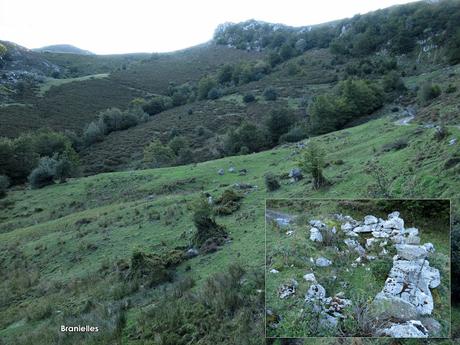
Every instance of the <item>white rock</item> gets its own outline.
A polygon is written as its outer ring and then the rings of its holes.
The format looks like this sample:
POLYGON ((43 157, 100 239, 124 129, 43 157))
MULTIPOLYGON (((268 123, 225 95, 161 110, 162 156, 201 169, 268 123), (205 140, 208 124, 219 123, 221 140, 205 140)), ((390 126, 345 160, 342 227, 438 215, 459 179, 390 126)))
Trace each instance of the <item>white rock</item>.
POLYGON ((279 273, 279 271, 275 269, 272 269, 268 272, 275 274, 279 273))
POLYGON ((428 253, 424 246, 413 245, 409 244, 397 244, 396 247, 397 253, 400 258, 407 260, 416 260, 421 259, 426 257, 428 253))
POLYGON ((374 246, 374 244, 378 241, 374 238, 370 238, 366 239, 366 248, 370 248, 374 246))
POLYGON ((316 266, 322 267, 326 267, 331 265, 332 263, 329 259, 322 257, 320 257, 316 259, 316 266))
POLYGON ((400 214, 398 211, 395 211, 389 214, 388 215, 388 219, 399 218, 400 214))
POLYGON ((292 230, 290 230, 286 232, 287 237, 288 236, 292 236, 294 233, 294 231, 292 230))
POLYGON ((434 245, 431 243, 425 243, 423 246, 429 254, 430 253, 434 253, 435 251, 434 245))
POLYGON ((308 223, 313 227, 321 229, 325 229, 326 227, 326 225, 322 222, 318 220, 312 220, 308 223))
POLYGON ((326 292, 323 286, 319 284, 315 284, 311 286, 307 292, 305 299, 307 301, 316 300, 320 299, 321 300, 325 298, 326 296, 326 292))
POLYGON ((417 228, 413 228, 413 227, 411 228, 407 228, 404 230, 404 234, 416 236, 419 235, 419 230, 417 228))
POLYGON ((316 242, 321 242, 323 241, 323 237, 320 231, 316 227, 312 227, 310 230, 310 240, 316 242))
POLYGON ((367 225, 376 224, 378 223, 378 219, 374 216, 370 215, 368 215, 364 217, 364 224, 367 225))
POLYGON ((373 237, 378 238, 387 238, 391 236, 387 233, 383 231, 373 231, 372 234, 373 237))
POLYGON ((380 334, 383 335, 395 338, 428 338, 428 331, 419 320, 411 320, 402 324, 392 323, 391 326, 380 331, 380 334))
POLYGON ((372 226, 368 225, 364 225, 362 226, 354 227, 353 232, 358 233, 369 233, 373 231, 374 230, 372 226))
POLYGON ((354 227, 353 226, 350 222, 346 222, 346 223, 341 225, 341 229, 344 231, 349 232, 347 231, 352 231, 354 227))
POLYGON ((303 276, 304 280, 308 282, 316 282, 316 278, 314 274, 312 273, 308 273, 303 276))

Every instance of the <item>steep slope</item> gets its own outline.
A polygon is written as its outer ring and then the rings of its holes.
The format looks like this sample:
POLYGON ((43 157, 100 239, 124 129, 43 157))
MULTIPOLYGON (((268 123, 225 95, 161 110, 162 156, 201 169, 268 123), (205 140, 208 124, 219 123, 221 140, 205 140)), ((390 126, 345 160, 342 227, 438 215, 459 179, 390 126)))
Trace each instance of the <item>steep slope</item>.
MULTIPOLYGON (((131 290, 117 278, 116 267, 129 259, 135 249, 147 253, 186 248, 194 231, 191 206, 203 191, 208 192, 216 199, 227 188, 238 190, 238 184, 247 183, 241 208, 231 215, 217 217, 217 222, 226 226, 232 240, 215 253, 195 257, 178 266, 173 281, 181 282, 187 277, 195 279, 199 291, 208 277, 236 261, 248 269, 262 270, 264 259, 264 198, 269 197, 367 197, 370 187, 375 181, 371 174, 366 173, 369 160, 376 159, 389 182, 388 189, 392 197, 458 197, 458 166, 448 163, 456 154, 458 146, 449 144, 452 138, 460 139, 459 128, 449 127, 450 135, 440 142, 433 138, 434 129, 416 125, 398 126, 391 117, 371 121, 363 125, 311 139, 324 147, 328 164, 324 174, 332 184, 324 189, 313 190, 308 177, 296 184, 282 178, 296 163, 299 150, 297 145, 285 145, 274 150, 246 156, 232 157, 181 167, 106 174, 73 180, 39 190, 12 190, 2 202, 0 239, 3 282, 1 310, 4 317, 0 327, 0 334, 7 344, 21 344, 25 342, 24 332, 33 321, 36 331, 28 335, 37 345, 45 341, 52 342, 59 337, 56 325, 88 320, 108 323, 95 339, 123 337, 125 343, 137 343, 152 336, 142 330, 147 319, 153 325, 159 322, 158 316, 147 311, 165 298, 163 290, 172 283, 149 289, 131 290), (263 178, 268 171, 281 177, 281 190, 266 193, 263 178), (127 324, 116 331, 113 325, 118 321, 106 313, 109 309, 124 310, 127 324), (405 148, 390 150, 385 149, 402 138, 407 138, 408 144, 405 148), (247 175, 227 172, 230 166, 247 170, 247 175), (25 271, 34 279, 27 282, 16 279, 25 271), (216 174, 219 168, 226 169, 223 177, 216 174), (91 307, 96 300, 99 306, 91 307)), ((175 332, 185 319, 175 318, 174 328, 156 329, 163 336, 175 332)), ((229 329, 221 341, 227 343, 235 335, 229 329)), ((253 321, 255 331, 262 325, 261 315, 253 321)), ((206 333, 209 338, 218 331, 215 323, 206 333)), ((257 295, 255 288, 248 288, 246 294, 257 295)), ((83 339, 76 335, 71 340, 77 344, 83 339)), ((263 343, 254 335, 253 344, 263 343)))

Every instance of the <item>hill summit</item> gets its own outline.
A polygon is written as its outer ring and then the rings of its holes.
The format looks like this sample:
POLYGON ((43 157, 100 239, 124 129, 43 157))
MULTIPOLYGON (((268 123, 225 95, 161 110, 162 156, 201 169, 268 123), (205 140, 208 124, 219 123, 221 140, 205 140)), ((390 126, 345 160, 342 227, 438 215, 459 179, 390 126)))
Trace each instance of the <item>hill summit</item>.
POLYGON ((57 45, 53 45, 45 46, 40 48, 32 49, 33 50, 39 52, 63 53, 71 54, 88 55, 93 55, 95 54, 87 50, 84 50, 75 46, 68 44, 59 44, 57 45))

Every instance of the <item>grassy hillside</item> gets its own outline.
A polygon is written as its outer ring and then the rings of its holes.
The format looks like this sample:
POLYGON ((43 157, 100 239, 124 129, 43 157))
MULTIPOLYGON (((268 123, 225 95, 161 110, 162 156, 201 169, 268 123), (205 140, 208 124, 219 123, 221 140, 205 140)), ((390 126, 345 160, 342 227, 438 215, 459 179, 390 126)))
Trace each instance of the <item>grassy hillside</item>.
MULTIPOLYGON (((123 337, 123 343, 142 343, 142 339, 150 337, 143 323, 147 318, 157 325, 158 318, 147 311, 162 300, 164 288, 178 288, 178 282, 192 276, 196 285, 191 289, 197 293, 203 289, 207 277, 224 270, 231 263, 237 262, 249 269, 262 270, 264 261, 264 198, 272 197, 366 197, 373 178, 365 173, 367 161, 375 157, 387 173, 391 196, 456 197, 460 186, 458 167, 447 168, 447 161, 456 155, 457 147, 448 144, 448 139, 460 137, 459 128, 449 127, 451 135, 440 143, 433 138, 434 130, 417 125, 397 126, 392 118, 386 117, 356 127, 311 139, 323 145, 327 152, 325 176, 333 183, 325 189, 313 190, 308 177, 295 184, 283 178, 296 163, 299 151, 296 145, 285 145, 274 150, 246 156, 232 157, 181 167, 104 174, 78 179, 39 190, 15 189, 2 201, 0 233, 2 272, 1 312, 3 316, 0 333, 6 344, 54 342, 59 336, 56 325, 73 321, 104 323, 104 331, 97 335, 101 343, 123 337), (117 274, 121 262, 129 262, 135 249, 147 253, 170 253, 175 249, 183 252, 189 244, 194 228, 191 218, 193 203, 204 190, 216 199, 228 188, 238 190, 236 184, 246 183, 253 187, 241 190, 244 196, 241 208, 230 216, 217 216, 217 222, 226 226, 231 240, 215 253, 203 254, 185 261, 176 268, 171 282, 150 289, 129 287, 117 274), (264 184, 264 175, 268 171, 280 176, 281 187, 278 191, 267 193, 264 184), (384 148, 402 138, 408 138, 408 147, 389 151, 384 148), (247 176, 226 172, 230 166, 248 170, 247 176), (227 170, 223 176, 216 174, 219 168, 227 170), (116 316, 121 314, 127 321, 122 323, 116 316)), ((237 330, 229 329, 224 337, 228 342, 237 330)), ((78 336, 65 338, 68 343, 79 343, 78 336)), ((261 327, 263 317, 259 314, 253 322, 261 327)), ((257 297, 256 287, 246 292, 257 297)), ((208 333, 212 335, 215 330, 212 326, 208 333)), ((186 319, 178 318, 179 324, 186 319)))

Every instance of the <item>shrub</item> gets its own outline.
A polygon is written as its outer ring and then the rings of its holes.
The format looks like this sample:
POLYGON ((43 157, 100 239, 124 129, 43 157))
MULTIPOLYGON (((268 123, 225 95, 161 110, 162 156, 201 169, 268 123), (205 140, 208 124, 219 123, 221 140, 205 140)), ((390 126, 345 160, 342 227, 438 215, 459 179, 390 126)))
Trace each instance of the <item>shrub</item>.
POLYGON ((168 109, 172 107, 172 100, 170 97, 162 96, 156 96, 150 100, 145 104, 142 107, 143 111, 144 111, 150 115, 150 116, 155 115, 168 109))
POLYGON ((105 127, 102 121, 93 121, 84 129, 83 134, 83 140, 86 146, 89 146, 97 142, 103 141, 105 133, 105 127))
POLYGON ((187 148, 189 145, 188 140, 183 136, 175 136, 168 144, 176 156, 178 154, 180 150, 187 148))
POLYGON ((276 90, 272 87, 269 87, 264 90, 263 95, 265 99, 265 100, 270 101, 275 101, 277 98, 277 94, 276 90))
POLYGON ((272 144, 274 145, 278 144, 281 136, 289 131, 290 127, 294 124, 296 120, 294 114, 290 110, 286 109, 276 109, 271 111, 268 119, 266 123, 267 128, 271 139, 272 144))
POLYGON ((55 168, 55 178, 59 180, 61 183, 65 182, 67 178, 71 177, 74 173, 75 167, 67 156, 65 156, 58 160, 56 165, 55 168))
POLYGON ((10 186, 10 182, 8 177, 4 175, 0 175, 0 198, 5 196, 8 188, 10 186))
POLYGON ((194 206, 193 222, 195 226, 196 230, 192 240, 193 244, 199 247, 213 243, 216 245, 221 245, 227 236, 227 233, 224 227, 216 223, 212 215, 213 211, 206 199, 202 198, 203 199, 198 200, 194 206))
POLYGON ((277 190, 280 188, 280 184, 276 176, 272 173, 267 173, 265 176, 265 183, 266 187, 269 192, 277 190))
POLYGON ((400 138, 395 141, 384 145, 383 144, 382 150, 385 152, 393 151, 397 151, 403 149, 408 146, 408 142, 406 138, 400 138))
POLYGON ((325 166, 324 158, 325 154, 321 147, 317 146, 314 142, 310 142, 305 150, 304 149, 299 162, 300 167, 307 173, 311 174, 313 187, 314 189, 318 189, 327 184, 327 181, 323 174, 323 170, 325 166))
POLYGON ((190 148, 183 148, 178 151, 176 162, 177 164, 182 165, 193 163, 195 160, 195 156, 193 152, 190 148))
POLYGON ((217 99, 221 97, 221 92, 218 88, 214 87, 210 89, 207 95, 207 99, 213 100, 217 99))
POLYGON ((8 176, 13 184, 25 182, 27 177, 38 162, 39 156, 35 151, 32 136, 27 134, 14 139, 0 138, 0 174, 8 176))
POLYGON ((441 94, 441 90, 439 86, 439 85, 434 84, 434 86, 431 82, 427 82, 423 84, 419 90, 418 95, 419 99, 422 104, 427 104, 432 100, 437 97, 441 94))
POLYGON ((29 176, 29 183, 33 189, 37 189, 54 183, 54 178, 56 174, 56 170, 57 162, 54 158, 46 157, 41 158, 37 167, 33 170, 29 176))
POLYGON ((234 69, 235 68, 231 65, 226 64, 220 68, 217 75, 217 79, 219 83, 220 84, 224 84, 229 83, 232 79, 234 69))
POLYGON ((406 88, 403 81, 400 76, 396 71, 392 71, 390 72, 384 76, 383 81, 383 88, 385 92, 400 91, 404 91, 406 88))
POLYGON ((198 84, 198 98, 200 99, 204 99, 208 98, 208 95, 211 90, 212 89, 217 87, 217 83, 216 82, 213 78, 209 77, 204 77, 202 78, 201 78, 198 84))
POLYGON ((243 101, 246 103, 250 103, 255 101, 255 97, 252 93, 248 93, 243 96, 243 101))
POLYGON ((226 189, 223 193, 215 202, 215 210, 216 214, 221 215, 229 215, 233 213, 239 209, 241 205, 241 201, 243 198, 243 196, 231 189, 226 189))
POLYGON ((175 155, 173 150, 168 146, 162 144, 159 140, 155 140, 148 145, 144 149, 144 162, 150 167, 156 168, 169 165, 173 163, 175 159, 175 155))
POLYGON ((264 131, 253 124, 248 122, 243 122, 237 129, 229 131, 226 136, 224 140, 224 150, 229 154, 239 154, 242 150, 244 146, 247 151, 245 153, 257 152, 267 147, 267 139, 266 135, 264 131))
POLYGON ((297 142, 304 139, 308 137, 308 133, 306 129, 300 126, 296 126, 292 128, 286 133, 281 136, 279 141, 282 142, 297 142))

